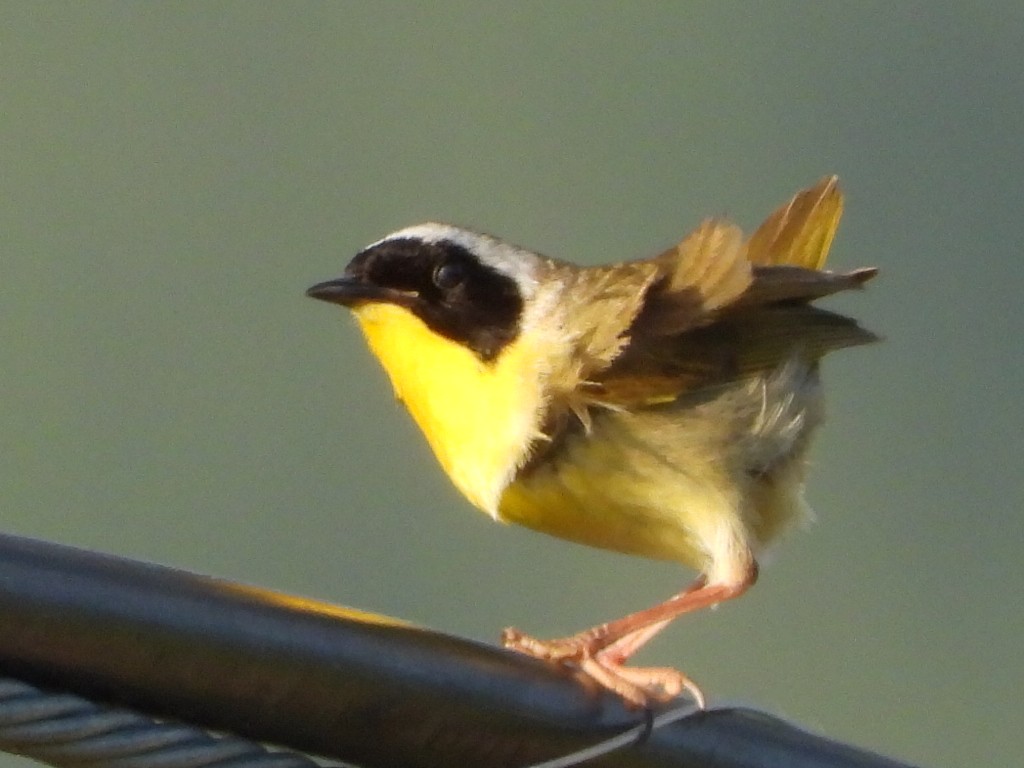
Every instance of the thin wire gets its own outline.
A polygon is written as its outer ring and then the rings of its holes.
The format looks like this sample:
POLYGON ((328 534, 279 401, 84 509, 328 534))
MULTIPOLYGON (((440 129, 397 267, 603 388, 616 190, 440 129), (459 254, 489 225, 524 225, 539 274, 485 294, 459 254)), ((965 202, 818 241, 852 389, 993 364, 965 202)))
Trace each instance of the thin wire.
POLYGON ((655 730, 701 711, 701 708, 690 702, 681 706, 651 717, 651 710, 645 710, 646 716, 645 721, 623 732, 598 743, 560 757, 527 766, 525 768, 570 768, 623 748, 643 745, 655 730))
POLYGON ((322 764, 304 755, 289 751, 272 751, 263 745, 230 735, 215 735, 195 726, 157 720, 128 710, 102 705, 70 694, 45 691, 15 679, 0 677, 0 750, 21 755, 60 768, 79 768, 84 765, 94 768, 323 768, 322 764))

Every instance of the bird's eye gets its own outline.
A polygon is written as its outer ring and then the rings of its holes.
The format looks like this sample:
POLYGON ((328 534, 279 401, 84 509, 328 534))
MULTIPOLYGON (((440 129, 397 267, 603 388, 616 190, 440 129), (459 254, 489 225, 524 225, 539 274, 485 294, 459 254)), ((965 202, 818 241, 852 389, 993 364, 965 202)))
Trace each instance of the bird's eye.
POLYGON ((445 262, 435 267, 432 277, 433 282, 435 286, 443 291, 448 291, 453 289, 463 282, 465 278, 465 268, 460 264, 456 262, 445 262))

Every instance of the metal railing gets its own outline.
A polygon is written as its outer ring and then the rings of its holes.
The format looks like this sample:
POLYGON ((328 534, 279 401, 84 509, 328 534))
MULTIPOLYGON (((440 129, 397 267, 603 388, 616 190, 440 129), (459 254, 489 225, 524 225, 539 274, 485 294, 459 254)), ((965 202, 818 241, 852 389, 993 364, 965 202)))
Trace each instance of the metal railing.
POLYGON ((497 648, 340 607, 149 564, 0 534, 0 676, 0 748, 59 766, 138 768, 196 768, 200 766, 304 768, 304 757, 263 749, 252 741, 369 768, 378 766, 518 768, 570 754, 623 732, 646 735, 587 764, 606 766, 691 766, 695 768, 907 768, 904 764, 809 733, 767 714, 740 707, 691 713, 644 734, 647 715, 630 710, 571 671, 497 648))

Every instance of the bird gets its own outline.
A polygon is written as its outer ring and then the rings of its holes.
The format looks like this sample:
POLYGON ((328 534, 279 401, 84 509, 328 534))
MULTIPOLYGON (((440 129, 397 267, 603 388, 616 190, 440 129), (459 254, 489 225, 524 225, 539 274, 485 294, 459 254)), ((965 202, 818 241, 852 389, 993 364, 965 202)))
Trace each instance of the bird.
POLYGON ((844 208, 837 177, 829 175, 780 206, 748 237, 725 217, 705 218, 684 240, 651 258, 586 267, 542 255, 485 234, 434 221, 400 229, 357 252, 339 277, 309 287, 307 296, 351 309, 368 344, 450 480, 469 502, 493 518, 589 546, 687 565, 699 574, 688 587, 661 603, 567 637, 545 641, 509 627, 501 636, 504 647, 576 669, 632 706, 645 707, 688 693, 703 709, 705 694, 689 676, 671 667, 630 667, 628 659, 677 616, 742 596, 757 580, 759 560, 782 532, 810 515, 803 494, 810 439, 824 418, 820 359, 833 350, 872 343, 879 338, 852 318, 819 308, 812 302, 838 292, 860 288, 878 272, 872 267, 837 273, 823 269, 844 208))

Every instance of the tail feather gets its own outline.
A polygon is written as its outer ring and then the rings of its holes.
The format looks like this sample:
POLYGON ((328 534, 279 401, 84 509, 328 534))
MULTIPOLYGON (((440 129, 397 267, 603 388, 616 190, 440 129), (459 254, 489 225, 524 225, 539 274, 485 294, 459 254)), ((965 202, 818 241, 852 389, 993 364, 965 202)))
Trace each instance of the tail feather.
POLYGON ((736 308, 790 301, 810 302, 841 291, 860 288, 878 273, 877 268, 870 267, 857 269, 846 273, 836 273, 825 271, 818 271, 792 266, 755 267, 754 278, 750 287, 732 306, 736 308))
POLYGON ((843 209, 843 196, 835 175, 823 179, 816 185, 798 193, 787 203, 772 213, 747 241, 747 258, 754 267, 750 286, 731 308, 759 306, 782 302, 810 302, 843 290, 859 288, 878 272, 873 268, 864 268, 844 273, 834 273, 823 270, 843 209))
POLYGON ((823 179, 816 185, 798 193, 787 203, 771 214, 749 239, 747 245, 749 262, 762 266, 789 265, 818 271, 824 266, 843 211, 843 196, 835 175, 823 179))

